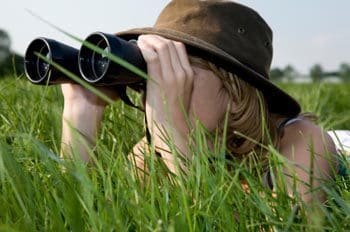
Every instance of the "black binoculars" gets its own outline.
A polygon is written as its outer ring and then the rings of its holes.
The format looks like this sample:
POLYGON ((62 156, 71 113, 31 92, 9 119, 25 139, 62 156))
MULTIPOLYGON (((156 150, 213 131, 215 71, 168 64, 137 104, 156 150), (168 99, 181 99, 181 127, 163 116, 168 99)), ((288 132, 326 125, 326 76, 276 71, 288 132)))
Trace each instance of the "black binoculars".
POLYGON ((141 53, 134 40, 127 41, 114 35, 97 32, 88 36, 85 40, 88 44, 94 45, 95 49, 91 49, 83 44, 79 50, 52 39, 44 38, 38 38, 33 40, 29 45, 26 51, 24 59, 25 74, 32 83, 41 85, 52 84, 56 84, 72 82, 70 78, 66 76, 51 64, 55 63, 59 65, 90 83, 96 85, 126 85, 144 82, 144 78, 140 77, 117 63, 108 58, 108 54, 115 55, 140 69, 146 73, 147 68, 146 63, 141 53), (98 53, 96 50, 104 51, 98 53), (46 56, 46 59, 41 58, 46 56))

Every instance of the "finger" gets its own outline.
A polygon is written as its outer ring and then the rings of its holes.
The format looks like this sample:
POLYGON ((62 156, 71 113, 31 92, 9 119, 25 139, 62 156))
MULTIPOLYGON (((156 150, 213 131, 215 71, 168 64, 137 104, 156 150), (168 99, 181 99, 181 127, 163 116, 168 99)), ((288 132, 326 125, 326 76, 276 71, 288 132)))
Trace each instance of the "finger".
POLYGON ((159 57, 159 61, 161 68, 161 74, 162 74, 160 78, 162 79, 166 78, 166 80, 173 80, 175 72, 172 63, 172 59, 169 48, 171 41, 169 40, 160 40, 159 36, 151 35, 146 36, 143 38, 145 38, 144 42, 148 44, 148 46, 150 46, 155 50, 159 57))
POLYGON ((161 68, 159 55, 157 53, 155 49, 151 46, 149 44, 145 38, 145 36, 139 36, 137 43, 145 60, 147 64, 147 68, 148 74, 154 84, 160 79, 161 68))
POLYGON ((159 63, 159 58, 157 54, 155 49, 147 43, 147 35, 141 35, 138 37, 137 44, 140 49, 144 59, 145 59, 146 63, 159 63))
POLYGON ((185 72, 187 77, 191 79, 193 78, 194 74, 194 72, 191 65, 189 61, 189 58, 186 49, 185 45, 183 43, 175 41, 174 44, 182 66, 185 72))
POLYGON ((186 81, 187 75, 186 77, 186 73, 182 64, 181 58, 179 54, 175 44, 177 42, 169 40, 162 37, 157 37, 154 39, 159 39, 157 40, 162 41, 167 44, 169 51, 171 64, 173 68, 174 73, 172 76, 179 82, 177 83, 182 83, 186 81))

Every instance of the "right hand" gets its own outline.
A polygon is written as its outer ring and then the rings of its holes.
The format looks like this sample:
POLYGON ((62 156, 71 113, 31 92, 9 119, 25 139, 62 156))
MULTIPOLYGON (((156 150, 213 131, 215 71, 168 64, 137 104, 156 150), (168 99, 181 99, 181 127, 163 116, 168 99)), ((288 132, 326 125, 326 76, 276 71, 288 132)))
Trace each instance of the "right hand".
MULTIPOLYGON (((73 104, 78 103, 76 104, 103 106, 103 107, 107 106, 108 103, 87 89, 82 86, 78 84, 67 83, 61 85, 62 92, 64 97, 65 104, 73 104)), ((113 100, 117 100, 119 97, 117 91, 111 87, 97 87, 97 89, 113 100)))
MULTIPOLYGON (((82 159, 88 163, 90 160, 89 150, 81 143, 74 132, 76 130, 85 138, 92 148, 94 146, 103 116, 104 110, 108 103, 93 93, 82 86, 77 84, 72 84, 62 84, 61 87, 64 98, 64 109, 62 117, 61 157, 71 156, 71 150, 73 149, 78 150, 82 159)), ((98 87, 98 89, 113 100, 118 100, 118 92, 112 87, 98 87)))

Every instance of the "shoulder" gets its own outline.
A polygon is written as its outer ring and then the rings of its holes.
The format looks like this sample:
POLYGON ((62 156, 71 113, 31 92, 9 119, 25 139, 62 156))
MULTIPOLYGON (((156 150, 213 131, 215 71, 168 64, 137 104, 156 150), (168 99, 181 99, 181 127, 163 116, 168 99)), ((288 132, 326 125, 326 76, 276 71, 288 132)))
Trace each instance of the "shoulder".
POLYGON ((280 141, 280 145, 279 150, 281 155, 291 162, 287 162, 283 170, 286 177, 287 185, 290 192, 292 192, 295 185, 296 190, 302 197, 303 201, 309 201, 315 197, 319 198, 322 202, 325 198, 325 194, 319 186, 324 183, 325 183, 336 174, 337 163, 335 146, 330 136, 318 126, 306 119, 298 120, 283 127, 284 131, 283 136, 280 141), (312 192, 317 195, 310 194, 312 192))
POLYGON ((283 135, 280 141, 280 148, 283 149, 299 144, 300 145, 304 144, 308 144, 316 146, 321 146, 327 148, 331 150, 335 149, 334 143, 329 135, 321 128, 311 121, 307 119, 302 119, 294 122, 288 125, 283 128, 283 135))
POLYGON ((298 120, 284 127, 283 136, 280 141, 280 145, 279 149, 281 154, 287 158, 294 161, 308 165, 309 165, 313 156, 316 160, 316 163, 321 162, 323 167, 324 165, 328 166, 329 164, 334 162, 334 154, 336 154, 336 149, 332 139, 324 130, 315 124, 311 121, 306 119, 301 119, 303 120, 298 120), (324 163, 327 162, 328 164, 324 163))

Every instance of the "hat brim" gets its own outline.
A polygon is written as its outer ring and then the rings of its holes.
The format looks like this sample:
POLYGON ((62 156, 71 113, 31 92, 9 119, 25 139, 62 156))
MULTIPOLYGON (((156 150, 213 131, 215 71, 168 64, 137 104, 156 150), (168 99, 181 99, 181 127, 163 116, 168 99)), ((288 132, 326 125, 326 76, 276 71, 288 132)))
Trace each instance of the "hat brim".
POLYGON ((115 34, 127 40, 133 39, 137 39, 139 35, 146 34, 153 34, 184 43, 189 54, 196 55, 200 57, 203 57, 230 72, 234 73, 240 78, 258 89, 263 93, 268 105, 270 112, 286 116, 295 116, 299 114, 301 110, 297 101, 274 84, 265 77, 251 69, 251 68, 241 62, 221 49, 193 36, 177 31, 167 29, 147 27, 149 28, 138 28, 117 33, 115 34))

